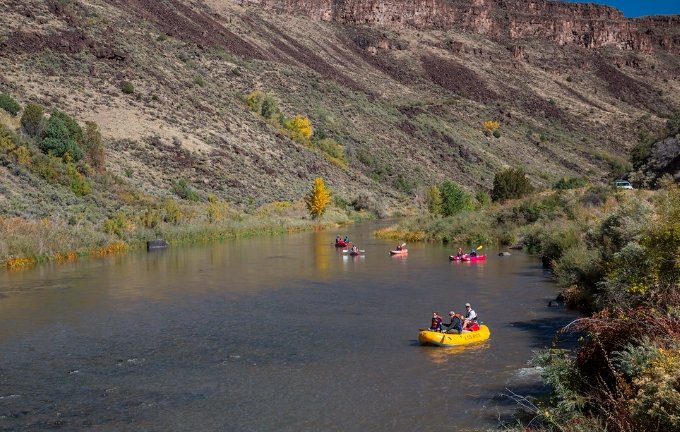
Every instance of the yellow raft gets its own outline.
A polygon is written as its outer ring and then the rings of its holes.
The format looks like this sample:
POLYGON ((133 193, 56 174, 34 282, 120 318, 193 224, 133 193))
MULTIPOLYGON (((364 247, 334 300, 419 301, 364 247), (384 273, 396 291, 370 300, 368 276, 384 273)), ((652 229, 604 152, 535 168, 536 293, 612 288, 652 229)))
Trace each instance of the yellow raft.
POLYGON ((488 327, 482 324, 479 330, 472 332, 465 332, 461 334, 452 333, 452 334, 420 329, 418 340, 422 344, 430 344, 440 346, 453 346, 464 345, 483 341, 489 339, 490 335, 490 331, 488 327))

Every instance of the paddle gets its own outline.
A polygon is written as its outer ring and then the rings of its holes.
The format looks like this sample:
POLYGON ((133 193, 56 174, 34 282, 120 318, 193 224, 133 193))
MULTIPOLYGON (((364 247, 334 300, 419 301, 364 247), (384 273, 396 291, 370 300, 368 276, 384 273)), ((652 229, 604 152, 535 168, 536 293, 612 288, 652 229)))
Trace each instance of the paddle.
POLYGON ((483 245, 481 245, 477 247, 476 250, 481 250, 483 247, 483 245))
MULTIPOLYGON (((341 251, 344 253, 352 252, 349 250, 345 250, 347 249, 341 251)), ((358 252, 363 253, 365 253, 365 250, 358 250, 358 252)))

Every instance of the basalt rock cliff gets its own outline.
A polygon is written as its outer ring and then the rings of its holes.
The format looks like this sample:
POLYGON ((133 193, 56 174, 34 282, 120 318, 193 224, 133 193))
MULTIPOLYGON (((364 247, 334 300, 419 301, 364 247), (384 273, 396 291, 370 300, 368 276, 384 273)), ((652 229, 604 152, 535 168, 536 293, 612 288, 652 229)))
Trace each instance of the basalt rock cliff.
POLYGON ((395 29, 406 28, 423 29, 456 29, 473 32, 498 40, 520 41, 535 38, 561 45, 573 44, 587 48, 613 47, 641 51, 660 49, 676 52, 680 49, 680 38, 677 33, 680 18, 676 16, 635 19, 626 19, 618 9, 606 6, 584 3, 571 3, 542 0, 243 0, 272 11, 293 14, 304 14, 314 19, 355 25, 362 24, 395 29))

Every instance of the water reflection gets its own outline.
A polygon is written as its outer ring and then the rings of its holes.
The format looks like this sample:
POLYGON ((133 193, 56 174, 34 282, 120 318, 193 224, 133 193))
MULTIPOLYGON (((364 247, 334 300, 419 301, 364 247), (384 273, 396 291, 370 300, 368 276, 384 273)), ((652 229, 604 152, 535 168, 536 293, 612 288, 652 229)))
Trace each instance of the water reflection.
POLYGON ((484 351, 490 348, 490 341, 485 341, 475 344, 463 345, 451 347, 425 346, 420 347, 423 353, 428 360, 437 365, 441 365, 449 363, 459 363, 470 360, 470 356, 460 356, 463 354, 468 354, 472 356, 482 355, 484 351))

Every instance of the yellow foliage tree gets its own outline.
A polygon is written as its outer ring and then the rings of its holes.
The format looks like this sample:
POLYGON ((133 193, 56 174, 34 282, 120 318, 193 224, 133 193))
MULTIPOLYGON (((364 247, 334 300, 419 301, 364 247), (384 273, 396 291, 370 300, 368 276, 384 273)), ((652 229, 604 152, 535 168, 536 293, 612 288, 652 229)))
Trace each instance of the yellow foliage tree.
POLYGON ((312 189, 309 195, 305 199, 308 209, 313 218, 316 219, 323 215, 328 205, 331 201, 331 192, 326 186, 322 178, 318 176, 314 181, 312 189))
POLYGON ((313 131, 311 121, 308 117, 298 114, 291 119, 287 119, 284 123, 284 127, 292 132, 294 136, 297 135, 301 136, 303 138, 308 139, 312 137, 313 131))
POLYGON ((488 121, 483 122, 483 126, 486 132, 491 133, 495 132, 498 128, 499 130, 500 125, 499 121, 490 120, 488 121))

